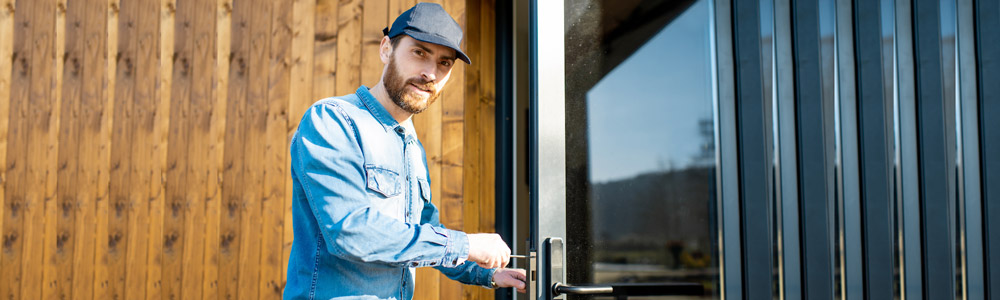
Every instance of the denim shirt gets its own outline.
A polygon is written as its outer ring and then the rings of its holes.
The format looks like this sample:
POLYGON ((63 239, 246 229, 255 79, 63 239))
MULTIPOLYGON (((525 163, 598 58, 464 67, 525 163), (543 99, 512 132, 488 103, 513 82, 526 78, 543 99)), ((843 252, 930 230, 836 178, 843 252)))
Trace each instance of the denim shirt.
POLYGON ((451 279, 464 283, 489 287, 494 269, 485 269, 467 260, 469 243, 466 233, 445 228, 439 222, 438 210, 432 202, 425 153, 410 120, 398 124, 365 86, 361 86, 353 95, 323 99, 314 104, 306 111, 292 140, 290 148, 293 189, 292 207, 294 238, 288 265, 284 299, 411 299, 413 294, 415 267, 434 267, 451 279))

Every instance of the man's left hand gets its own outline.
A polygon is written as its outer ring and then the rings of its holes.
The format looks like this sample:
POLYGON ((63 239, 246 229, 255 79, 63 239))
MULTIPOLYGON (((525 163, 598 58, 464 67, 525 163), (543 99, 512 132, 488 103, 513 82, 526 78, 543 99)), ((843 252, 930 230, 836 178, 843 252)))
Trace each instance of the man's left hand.
POLYGON ((502 269, 497 269, 493 276, 493 280, 499 288, 511 287, 516 288, 519 293, 526 293, 525 289, 526 287, 526 274, 524 269, 512 269, 500 268, 502 269))

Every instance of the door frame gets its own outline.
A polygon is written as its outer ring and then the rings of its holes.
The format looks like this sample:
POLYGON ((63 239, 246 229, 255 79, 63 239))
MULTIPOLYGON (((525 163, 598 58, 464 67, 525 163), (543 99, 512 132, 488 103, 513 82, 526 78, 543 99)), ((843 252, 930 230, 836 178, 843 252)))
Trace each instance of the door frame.
MULTIPOLYGON (((548 259, 543 250, 546 239, 566 236, 565 55, 564 18, 552 16, 564 16, 564 0, 516 0, 497 4, 497 77, 498 97, 497 120, 498 124, 497 163, 505 167, 497 168, 497 211, 510 213, 498 215, 498 219, 509 224, 498 224, 516 254, 535 254, 535 266, 544 266, 548 259), (502 87, 508 87, 509 93, 499 94, 502 87)), ((716 234, 721 298, 742 298, 742 251, 737 141, 735 68, 732 23, 732 1, 707 0, 709 8, 712 89, 717 171, 715 175, 716 193, 716 234)), ((498 292, 497 299, 566 299, 565 296, 550 298, 549 287, 533 286, 528 296, 498 292)), ((554 275, 559 278, 566 278, 566 268, 559 274, 547 274, 545 268, 536 268, 536 279, 544 279, 554 275)), ((512 260, 512 267, 530 269, 529 261, 512 260)), ((564 250, 562 261, 566 262, 564 250)))

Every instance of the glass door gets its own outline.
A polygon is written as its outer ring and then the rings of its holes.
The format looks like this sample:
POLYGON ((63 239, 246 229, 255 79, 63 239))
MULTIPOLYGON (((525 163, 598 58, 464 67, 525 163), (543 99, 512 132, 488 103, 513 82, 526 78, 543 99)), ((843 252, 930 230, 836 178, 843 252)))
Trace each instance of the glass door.
POLYGON ((656 299, 667 296, 695 299, 719 298, 720 272, 717 217, 717 118, 714 89, 711 1, 615 0, 545 1, 529 1, 530 13, 528 80, 527 147, 530 221, 527 237, 514 238, 528 243, 531 299, 561 299, 587 297, 656 299))

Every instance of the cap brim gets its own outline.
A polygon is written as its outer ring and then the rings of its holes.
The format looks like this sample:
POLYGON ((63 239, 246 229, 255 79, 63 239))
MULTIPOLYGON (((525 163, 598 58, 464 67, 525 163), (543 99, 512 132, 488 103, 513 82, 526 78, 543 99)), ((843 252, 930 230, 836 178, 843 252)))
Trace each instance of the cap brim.
POLYGON ((420 41, 430 43, 436 44, 448 47, 456 51, 457 58, 463 61, 467 64, 471 64, 471 60, 458 46, 448 42, 447 40, 438 36, 430 34, 408 30, 403 30, 403 34, 404 33, 413 38, 420 41))

